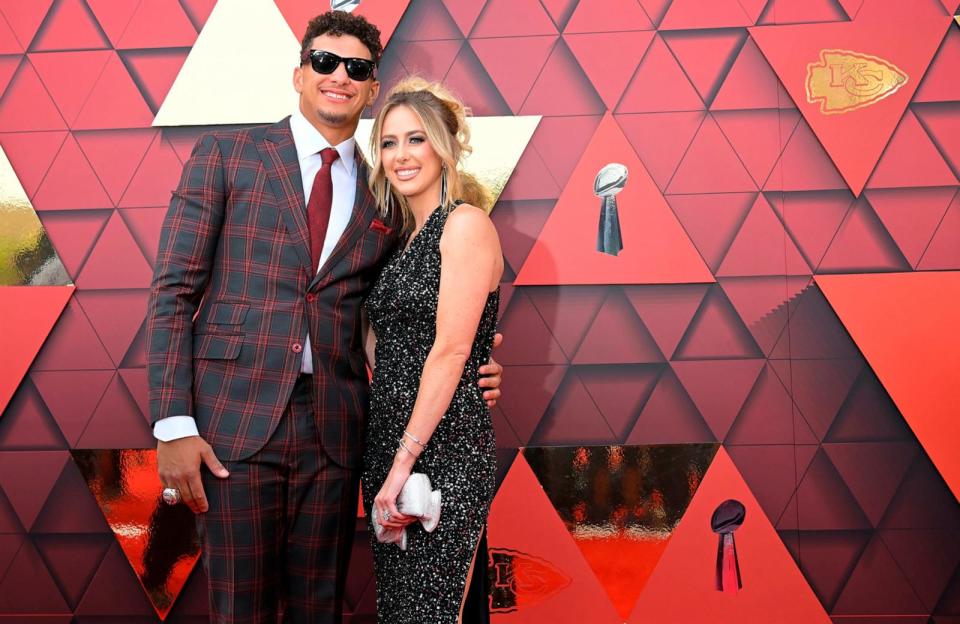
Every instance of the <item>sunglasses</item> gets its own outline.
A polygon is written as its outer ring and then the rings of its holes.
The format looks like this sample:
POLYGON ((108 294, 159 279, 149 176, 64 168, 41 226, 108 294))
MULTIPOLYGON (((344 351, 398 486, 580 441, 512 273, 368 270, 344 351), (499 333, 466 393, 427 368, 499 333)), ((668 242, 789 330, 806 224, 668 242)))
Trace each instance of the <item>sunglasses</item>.
POLYGON ((342 62, 349 78, 360 82, 368 80, 373 74, 376 66, 372 60, 360 58, 344 58, 328 51, 311 49, 305 56, 304 61, 309 60, 314 71, 320 74, 327 75, 333 73, 342 62))

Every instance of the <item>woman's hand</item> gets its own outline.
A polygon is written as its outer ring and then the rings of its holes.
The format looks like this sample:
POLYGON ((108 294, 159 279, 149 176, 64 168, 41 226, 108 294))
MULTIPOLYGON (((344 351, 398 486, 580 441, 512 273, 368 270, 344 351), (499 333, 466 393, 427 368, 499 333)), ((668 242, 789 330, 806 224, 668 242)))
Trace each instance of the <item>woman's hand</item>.
POLYGON ((385 528, 397 529, 416 522, 416 517, 401 514, 396 505, 397 498, 411 472, 413 463, 395 460, 391 469, 383 485, 374 500, 373 512, 379 514, 378 521, 385 528))

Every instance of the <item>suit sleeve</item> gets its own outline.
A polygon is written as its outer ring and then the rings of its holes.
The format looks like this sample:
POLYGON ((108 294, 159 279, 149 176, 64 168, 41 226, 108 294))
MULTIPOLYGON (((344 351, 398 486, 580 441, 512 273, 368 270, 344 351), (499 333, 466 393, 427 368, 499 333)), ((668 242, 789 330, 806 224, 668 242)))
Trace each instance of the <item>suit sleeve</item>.
POLYGON ((149 398, 152 423, 171 416, 193 416, 193 319, 207 286, 220 235, 226 199, 222 156, 217 139, 213 134, 202 136, 185 165, 179 185, 173 193, 170 205, 162 226, 158 253, 148 306, 147 329, 149 398))

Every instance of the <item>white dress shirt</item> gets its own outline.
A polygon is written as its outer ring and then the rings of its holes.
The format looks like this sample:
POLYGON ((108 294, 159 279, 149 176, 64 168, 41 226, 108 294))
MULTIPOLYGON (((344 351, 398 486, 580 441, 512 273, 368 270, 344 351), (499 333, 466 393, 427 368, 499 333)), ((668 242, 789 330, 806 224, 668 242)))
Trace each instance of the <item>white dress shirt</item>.
MULTIPOLYGON (((335 146, 340 158, 331 165, 333 193, 330 217, 317 272, 329 257, 346 228, 352 215, 356 191, 356 164, 354 160, 355 141, 353 137, 335 146)), ((299 161, 304 195, 304 205, 308 204, 315 178, 323 162, 318 152, 332 146, 297 108, 290 118, 290 126, 299 161)), ((154 436, 160 441, 169 441, 199 434, 194 418, 190 416, 172 416, 157 421, 154 426, 154 436)), ((312 351, 308 331, 303 343, 301 373, 313 374, 312 351)))

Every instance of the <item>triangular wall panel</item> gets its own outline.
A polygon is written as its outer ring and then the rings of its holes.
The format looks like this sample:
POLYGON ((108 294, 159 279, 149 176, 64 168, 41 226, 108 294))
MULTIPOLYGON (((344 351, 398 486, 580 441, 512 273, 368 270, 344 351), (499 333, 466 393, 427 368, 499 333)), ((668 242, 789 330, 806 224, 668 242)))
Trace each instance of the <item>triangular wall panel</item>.
POLYGON ((66 139, 33 198, 33 203, 37 210, 74 210, 111 208, 113 203, 73 135, 68 135, 66 139))
POLYGON ((921 258, 928 249, 934 235, 942 224, 947 211, 957 192, 956 187, 923 188, 868 190, 866 196, 871 206, 912 267, 916 269, 921 258))
POLYGON ((30 530, 69 458, 69 453, 65 451, 2 451, 0 455, 0 486, 16 512, 24 528, 30 530), (25 479, 26 474, 30 476, 29 480, 25 479))
POLYGON ((0 126, 6 131, 33 131, 66 129, 67 125, 32 64, 27 59, 21 63, 9 83, 0 104, 0 126))
POLYGON ((601 115, 605 109, 604 102, 586 75, 581 71, 575 56, 562 37, 557 42, 525 101, 521 110, 521 114, 566 115, 601 115))
POLYGON ((917 266, 919 270, 936 269, 944 269, 953 270, 960 269, 960 198, 955 197, 939 225, 917 266))
POLYGON ((38 0, 34 2, 21 2, 17 0, 4 0, 0 6, 0 11, 15 33, 21 48, 26 49, 36 34, 38 29, 52 6, 54 0, 38 0))
MULTIPOLYGON (((199 542, 194 531, 189 530, 192 512, 185 505, 167 506, 160 499, 161 486, 157 472, 155 450, 101 450, 73 451, 73 457, 98 503, 118 542, 122 556, 114 557, 113 561, 125 558, 131 565, 160 619, 164 619, 177 598, 199 557, 199 542), (159 583, 149 573, 148 564, 159 554, 151 550, 160 547, 160 542, 154 541, 145 542, 138 536, 143 532, 150 534, 169 530, 173 527, 182 527, 162 545, 173 561, 166 579, 159 583), (116 464, 126 467, 123 471, 109 469, 116 464)), ((88 592, 80 611, 91 612, 96 597, 88 592)), ((128 587, 124 593, 136 595, 128 587)), ((101 601, 107 596, 99 595, 101 601)), ((91 587, 98 586, 96 580, 91 587)))
POLYGON ((725 450, 720 449, 703 479, 660 562, 647 584, 628 622, 667 621, 678 623, 772 621, 794 624, 829 624, 830 620, 745 482, 725 450), (717 541, 719 537, 710 531, 710 517, 721 502, 731 498, 741 502, 747 511, 743 525, 734 534, 744 588, 734 596, 715 590, 717 541))
POLYGON ((555 620, 577 618, 599 624, 612 624, 622 621, 558 515, 525 458, 521 453, 515 460, 490 510, 488 545, 492 567, 498 572, 491 588, 491 611, 493 615, 514 613, 525 621, 555 620))
POLYGON ((273 0, 220 0, 212 12, 153 122, 154 126, 209 125, 239 123, 271 123, 291 113, 296 104, 296 94, 291 87, 290 69, 298 58, 299 44, 273 0), (237 40, 251 43, 236 49, 241 56, 226 65, 222 61, 222 50, 233 45, 237 40))
POLYGON ((469 43, 499 91, 514 113, 519 112, 522 106, 548 58, 557 40, 555 35, 472 39, 469 43), (518 57, 526 59, 521 65, 515 62, 518 57))
POLYGON ((125 26, 122 33, 115 45, 116 49, 137 49, 187 47, 193 46, 197 36, 197 32, 178 0, 149 0, 140 3, 125 26))
POLYGON ((0 379, 0 414, 5 408, 20 382, 60 315, 74 291, 74 286, 0 286, 0 326, 6 328, 0 335, 0 352, 4 353, 5 362, 0 379))
POLYGON ((25 380, 21 384, 17 392, 7 406, 0 421, 0 450, 62 450, 67 448, 67 443, 56 423, 31 382, 25 380))
POLYGON ((930 187, 955 185, 959 182, 930 138, 922 127, 914 113, 908 110, 902 118, 867 184, 869 188, 930 187))
POLYGON ((717 444, 684 444, 652 446, 529 448, 524 451, 524 456, 543 487, 547 496, 623 619, 627 617, 663 554, 717 451, 717 444), (639 466, 646 466, 646 478, 631 491, 621 486, 639 466), (589 493, 601 483, 605 483, 612 499, 598 507, 589 493), (570 477, 580 481, 586 487, 570 489, 570 477), (682 483, 684 487, 675 487, 674 482, 682 483), (667 466, 684 466, 672 470, 667 466), (615 512, 618 507, 626 513, 615 512))
POLYGON ((637 31, 652 30, 654 27, 642 5, 636 0, 580 0, 577 4, 575 9, 564 26, 564 33, 591 33, 637 31))
POLYGON ((955 390, 960 379, 960 348, 954 328, 958 303, 955 299, 960 290, 960 272, 939 272, 880 275, 821 276, 817 279, 826 296, 933 461, 956 496, 960 498, 960 452, 956 445, 960 438, 959 421, 953 417, 960 409, 955 390))
POLYGON ((674 112, 632 114, 618 114, 614 117, 660 190, 665 191, 687 149, 704 120, 705 114, 701 111, 678 111, 674 112))
POLYGON ((29 45, 30 51, 44 51, 90 49, 105 49, 110 47, 110 42, 84 0, 55 0, 29 45))
POLYGON ((633 77, 628 85, 616 109, 616 113, 632 113, 700 110, 704 108, 703 102, 661 36, 655 36, 649 46, 633 77), (651 89, 650 84, 656 84, 657 88, 651 89))
POLYGON ((658 283, 711 282, 712 277, 612 117, 607 114, 573 173, 565 190, 517 277, 517 285, 548 284, 658 283), (627 165, 629 178, 623 191, 617 196, 624 246, 618 257, 596 252, 596 228, 601 202, 593 193, 593 183, 598 171, 611 161, 627 165), (596 212, 582 210, 592 204, 596 206, 596 212))
POLYGON ((488 0, 477 20, 471 33, 471 37, 529 36, 557 34, 557 30, 551 18, 542 5, 536 0, 488 0))
POLYGON ((566 32, 563 37, 572 52, 609 110, 613 110, 619 101, 638 64, 646 51, 654 35, 654 31, 635 31, 631 32, 597 33, 585 33, 581 34, 566 32), (619 57, 622 61, 618 63, 608 62, 613 54, 619 57))
POLYGON ((895 16, 892 9, 884 15, 843 22, 755 27, 750 29, 751 35, 775 70, 801 112, 834 161, 853 193, 859 195, 905 109, 949 25, 948 17, 921 11, 900 11, 895 16), (870 93, 844 100, 842 85, 829 77, 828 64, 843 64, 845 72, 857 71, 855 63, 865 63, 884 76, 882 85, 876 85, 870 93), (911 32, 911 46, 902 45, 904 28, 911 32), (806 72, 797 70, 806 66, 806 72))
POLYGON ((727 73, 731 68, 747 38, 746 33, 740 29, 713 29, 702 31, 688 31, 664 32, 662 36, 670 49, 708 107, 716 95, 727 73))
POLYGON ((157 50, 129 50, 119 52, 120 58, 134 83, 140 91, 143 98, 153 113, 158 112, 169 91, 180 71, 189 53, 189 49, 184 48, 157 50))
POLYGON ((66 121, 72 126, 112 54, 107 50, 84 50, 80 51, 32 53, 28 57, 30 62, 37 72, 50 95, 66 121), (71 68, 69 72, 64 71, 65 65, 71 68))

